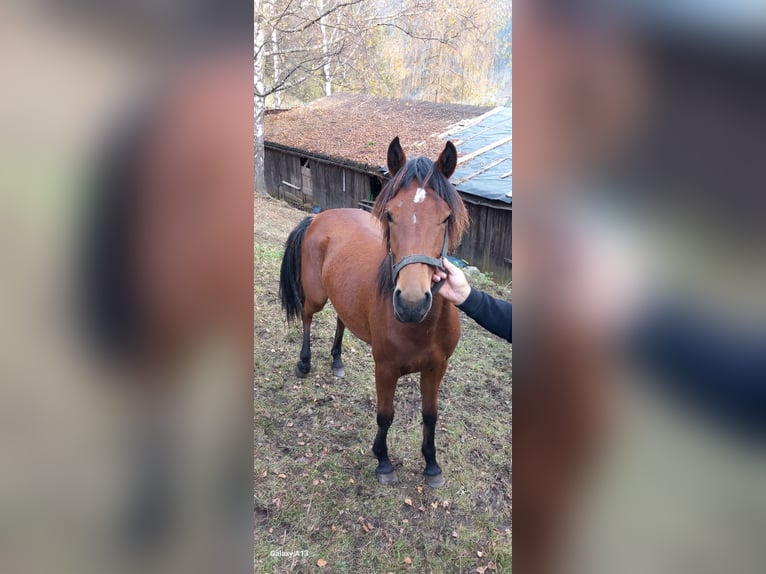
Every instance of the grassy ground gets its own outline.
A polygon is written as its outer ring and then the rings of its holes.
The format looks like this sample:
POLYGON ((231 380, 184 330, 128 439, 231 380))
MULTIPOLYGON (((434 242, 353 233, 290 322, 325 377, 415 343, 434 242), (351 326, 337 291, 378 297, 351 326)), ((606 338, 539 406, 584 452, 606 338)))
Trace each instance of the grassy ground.
MULTIPOLYGON (((330 350, 336 318, 330 305, 315 317, 312 332, 313 370, 305 380, 297 379, 293 373, 300 346, 299 327, 288 327, 278 303, 278 276, 283 244, 290 230, 305 214, 274 200, 255 198, 255 346, 254 503, 255 525, 254 567, 256 572, 446 573, 511 571, 512 446, 511 435, 511 347, 463 317, 463 335, 441 386, 439 421, 436 434, 437 456, 448 482, 442 489, 430 490, 422 478, 420 396, 416 375, 402 377, 396 393, 396 418, 389 434, 389 450, 401 483, 382 487, 374 477, 375 459, 370 449, 376 431, 373 362, 369 347, 347 331, 344 343, 345 379, 335 379, 330 372, 330 350)), ((510 292, 481 278, 481 288, 510 299, 510 292)))

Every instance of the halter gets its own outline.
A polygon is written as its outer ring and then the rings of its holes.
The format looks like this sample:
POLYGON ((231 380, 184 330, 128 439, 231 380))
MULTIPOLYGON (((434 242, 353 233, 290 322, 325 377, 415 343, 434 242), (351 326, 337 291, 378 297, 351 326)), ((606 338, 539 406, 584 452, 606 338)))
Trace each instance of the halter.
MULTIPOLYGON (((423 263, 437 268, 448 273, 442 261, 447 255, 449 243, 449 234, 447 228, 445 232, 443 245, 441 255, 439 259, 424 255, 410 255, 403 257, 396 265, 393 253, 389 250, 389 255, 391 263, 393 283, 395 283, 401 269, 408 265, 415 263, 423 263)), ((436 294, 444 282, 444 280, 441 280, 431 286, 432 295, 436 294)))
MULTIPOLYGON (((420 254, 405 256, 396 264, 392 251, 389 248, 389 254, 392 272, 392 280, 395 285, 399 272, 406 266, 415 263, 423 263, 437 268, 448 274, 447 268, 443 265, 443 260, 447 255, 449 244, 448 224, 445 233, 440 259, 420 254)), ((432 285, 431 290, 432 295, 436 294, 443 284, 445 280, 440 280, 432 285)), ((421 185, 425 190, 433 171, 434 163, 429 170, 421 185)))

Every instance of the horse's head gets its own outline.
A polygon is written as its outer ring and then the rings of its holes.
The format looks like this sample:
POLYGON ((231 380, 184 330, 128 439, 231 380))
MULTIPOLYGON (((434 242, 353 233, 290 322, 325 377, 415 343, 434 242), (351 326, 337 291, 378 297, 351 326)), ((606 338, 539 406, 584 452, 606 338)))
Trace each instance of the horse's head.
POLYGON ((373 212, 383 225, 389 254, 381 266, 380 285, 383 291, 393 290, 393 305, 396 318, 403 322, 421 322, 431 309, 433 296, 432 281, 434 267, 441 267, 441 257, 459 244, 468 221, 467 213, 460 197, 448 180, 454 171, 457 163, 457 153, 454 145, 448 141, 435 163, 423 157, 408 161, 397 137, 391 143, 388 150, 387 161, 391 178, 377 199, 373 212))

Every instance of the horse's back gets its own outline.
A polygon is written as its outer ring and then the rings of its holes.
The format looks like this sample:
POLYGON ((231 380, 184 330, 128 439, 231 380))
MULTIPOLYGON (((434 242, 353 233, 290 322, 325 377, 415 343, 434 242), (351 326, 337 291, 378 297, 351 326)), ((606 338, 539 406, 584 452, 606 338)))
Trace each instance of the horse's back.
POLYGON ((344 209, 329 210, 316 215, 307 233, 303 248, 304 269, 303 280, 307 298, 314 293, 318 299, 329 297, 342 321, 360 339, 370 342, 369 313, 375 297, 378 268, 385 254, 382 231, 378 222, 369 213, 359 209, 344 209))
POLYGON ((378 222, 369 213, 359 209, 344 208, 328 210, 317 215, 312 223, 310 241, 320 244, 324 268, 331 267, 348 258, 353 258, 356 264, 364 267, 371 266, 377 269, 381 257, 385 254, 382 231, 378 222))

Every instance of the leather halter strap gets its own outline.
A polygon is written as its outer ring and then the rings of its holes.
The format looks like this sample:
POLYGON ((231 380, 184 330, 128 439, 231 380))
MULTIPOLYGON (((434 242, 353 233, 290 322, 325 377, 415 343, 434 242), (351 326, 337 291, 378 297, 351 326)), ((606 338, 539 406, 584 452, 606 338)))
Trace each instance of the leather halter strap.
MULTIPOLYGON (((447 273, 442 261, 447 255, 449 243, 449 234, 448 229, 445 229, 444 241, 440 258, 438 259, 424 255, 409 255, 402 258, 399 262, 395 264, 393 252, 389 251, 392 270, 392 280, 395 283, 401 269, 408 265, 416 263, 423 263, 437 268, 447 273)), ((434 296, 443 284, 444 280, 439 281, 431 286, 431 291, 434 296)))

